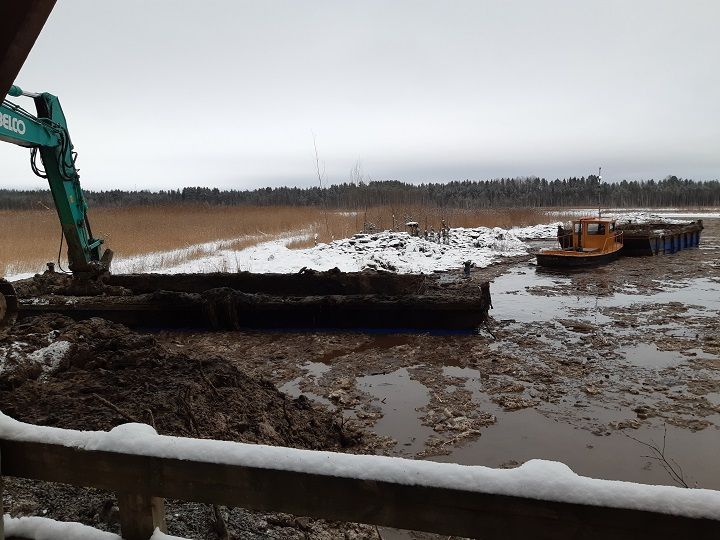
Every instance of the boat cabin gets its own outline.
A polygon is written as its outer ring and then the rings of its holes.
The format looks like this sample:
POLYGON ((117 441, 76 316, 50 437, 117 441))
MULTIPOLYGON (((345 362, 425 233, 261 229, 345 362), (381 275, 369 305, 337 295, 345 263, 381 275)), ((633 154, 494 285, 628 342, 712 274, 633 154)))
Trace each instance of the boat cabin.
POLYGON ((589 217, 573 221, 571 230, 567 230, 559 225, 557 235, 561 249, 543 249, 536 255, 538 266, 553 267, 580 267, 606 263, 618 257, 623 246, 623 232, 616 229, 615 220, 603 218, 593 218, 589 217))
POLYGON ((559 228, 558 233, 558 239, 562 248, 566 250, 578 252, 603 252, 615 249, 615 243, 622 237, 616 230, 616 225, 615 220, 603 218, 596 218, 588 217, 573 221, 571 231, 559 228))

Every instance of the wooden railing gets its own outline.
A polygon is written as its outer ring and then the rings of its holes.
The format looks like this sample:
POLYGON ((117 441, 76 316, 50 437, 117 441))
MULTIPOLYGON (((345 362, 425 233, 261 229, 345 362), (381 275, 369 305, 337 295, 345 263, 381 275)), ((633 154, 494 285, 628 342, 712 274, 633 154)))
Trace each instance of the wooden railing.
POLYGON ((601 252, 604 253, 606 252, 608 241, 612 240, 613 244, 616 243, 623 244, 624 242, 623 237, 624 239, 624 231, 615 231, 612 235, 608 236, 605 240, 601 252))
MULTIPOLYGON (((606 507, 487 493, 475 490, 424 485, 422 474, 418 476, 416 486, 391 480, 371 480, 313 472, 301 472, 262 467, 84 449, 49 443, 6 439, 0 439, 1 470, 3 475, 109 490, 117 493, 122 534, 125 540, 148 540, 156 526, 165 529, 164 497, 266 511, 276 511, 331 520, 356 522, 482 539, 635 539, 720 538, 720 521, 676 516, 645 510, 606 507)), ((364 460, 388 460, 381 457, 353 456, 293 450, 300 460, 304 456, 315 463, 338 456, 343 463, 364 460)), ((398 459, 393 461, 400 471, 418 462, 398 459)), ((467 467, 469 474, 478 467, 467 467)), ((244 447, 238 443, 221 443, 244 447)), ((0 540, 3 536, 0 521, 0 540)))

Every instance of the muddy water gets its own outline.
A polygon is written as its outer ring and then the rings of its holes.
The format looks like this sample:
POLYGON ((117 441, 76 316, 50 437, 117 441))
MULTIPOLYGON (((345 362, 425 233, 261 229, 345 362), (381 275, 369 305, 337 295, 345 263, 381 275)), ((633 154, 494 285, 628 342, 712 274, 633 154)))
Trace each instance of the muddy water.
MULTIPOLYGON (((521 356, 527 361, 539 363, 544 355, 553 354, 585 364, 595 362, 593 374, 583 380, 580 389, 592 378, 584 392, 568 392, 564 398, 541 403, 536 407, 509 412, 493 402, 479 368, 444 366, 441 373, 455 384, 447 386, 451 394, 462 380, 477 407, 496 416, 496 423, 485 428, 475 440, 454 446, 449 454, 428 459, 493 466, 512 466, 534 458, 560 460, 580 474, 602 478, 671 485, 673 481, 652 446, 664 451, 665 458, 676 463, 688 485, 720 489, 720 467, 716 467, 720 443, 720 390, 697 395, 688 394, 688 382, 710 381, 713 388, 720 386, 718 346, 705 347, 701 335, 720 334, 720 285, 717 275, 701 276, 675 271, 675 266, 718 265, 717 236, 711 236, 701 250, 675 254, 672 258, 622 259, 605 267, 584 272, 578 281, 578 276, 543 271, 530 264, 522 264, 494 280, 492 290, 494 308, 491 313, 512 335, 488 345, 488 350, 521 356), (695 416, 691 404, 675 411, 657 396, 667 396, 669 404, 681 397, 707 401, 707 409, 695 416), (654 270, 648 278, 637 277, 643 265, 668 266, 667 272, 654 270), (643 407, 666 409, 674 412, 645 418, 643 407), (522 337, 530 334, 540 346, 525 348, 522 337), (593 385, 605 383, 597 396, 593 385), (596 347, 583 347, 583 343, 594 340, 596 347), (698 418, 707 424, 701 428, 693 421, 698 418), (627 277, 610 282, 617 273, 627 277)), ((421 419, 414 408, 393 411, 393 425, 404 425, 403 437, 407 439, 407 428, 418 425, 421 419)), ((428 439, 427 429, 415 431, 415 437, 428 439)), ((413 389, 415 403, 421 402, 416 385, 413 389)), ((425 386, 426 396, 432 391, 425 386)))
POLYGON ((720 445, 720 279, 720 220, 707 221, 701 248, 661 257, 623 258, 608 265, 578 273, 545 272, 528 262, 517 263, 492 281, 493 323, 476 334, 462 336, 418 334, 378 335, 343 333, 274 335, 247 332, 185 338, 181 346, 235 357, 242 366, 272 377, 283 390, 294 395, 303 393, 320 404, 334 408, 391 441, 376 452, 495 467, 512 466, 534 458, 559 460, 586 476, 672 485, 673 481, 646 443, 661 448, 664 440, 666 458, 678 463, 688 484, 720 490, 720 467, 716 466, 720 445))
MULTIPOLYGON (((644 483, 665 484, 671 483, 667 473, 657 460, 657 456, 645 443, 661 448, 665 442, 665 456, 685 466, 683 472, 686 482, 692 486, 720 488, 720 473, 716 466, 720 442, 720 432, 716 426, 697 432, 667 424, 642 426, 638 429, 602 433, 598 435, 578 425, 578 420, 592 419, 604 422, 621 421, 627 417, 627 412, 621 407, 610 405, 601 406, 585 404, 574 411, 557 407, 543 407, 506 413, 487 399, 487 395, 479 389, 479 371, 471 369, 444 368, 454 376, 466 378, 466 385, 473 390, 473 397, 478 405, 498 416, 499 422, 486 428, 479 439, 469 444, 458 447, 450 455, 430 458, 434 460, 496 467, 513 466, 531 459, 546 459, 562 461, 579 474, 600 478, 626 480, 644 483)), ((658 370, 660 363, 643 356, 642 363, 658 370)), ((714 416, 715 423, 720 425, 720 414, 714 416)), ((678 355, 671 353, 674 362, 678 355)))
MULTIPOLYGON (((583 310, 582 319, 601 324, 610 323, 611 319, 601 314, 600 309, 607 308, 629 306, 644 299, 638 297, 639 289, 627 286, 625 290, 636 291, 636 294, 624 293, 616 293, 609 296, 590 296, 584 292, 572 293, 572 279, 560 273, 554 274, 530 266, 516 269, 494 280, 492 288, 493 306, 492 317, 502 320, 513 320, 523 322, 548 321, 583 310), (563 291, 563 295, 558 295, 558 289, 563 291)), ((695 307, 696 313, 720 310, 720 297, 718 282, 711 279, 697 278, 690 280, 658 282, 647 300, 655 304, 678 302, 695 307)), ((601 286, 604 275, 608 268, 583 271, 596 276, 597 284, 601 286)), ((620 265, 625 261, 621 260, 610 264, 620 265)))
POLYGON ((360 390, 368 393, 379 403, 383 415, 374 426, 373 430, 382 435, 391 437, 396 440, 399 453, 420 452, 423 448, 426 441, 432 433, 432 429, 421 424, 420 420, 417 416, 417 411, 428 404, 429 400, 427 388, 417 381, 412 379, 406 367, 387 374, 368 375, 356 378, 356 384, 360 390))
POLYGON ((653 484, 671 484, 672 480, 645 443, 654 444, 661 448, 665 436, 666 455, 681 465, 688 485, 720 489, 720 476, 717 471, 717 458, 720 440, 717 429, 708 429, 696 433, 669 425, 666 437, 662 426, 645 427, 609 436, 597 436, 586 430, 531 409, 505 415, 499 423, 486 429, 478 441, 458 448, 451 455, 431 458, 435 460, 496 467, 511 466, 536 458, 562 461, 579 474, 600 478, 625 480, 653 484))
MULTIPOLYGON (((579 474, 592 477, 655 484, 678 485, 666 468, 671 466, 689 486, 720 489, 720 346, 704 338, 720 337, 720 281, 716 275, 688 277, 682 273, 665 274, 658 272, 647 279, 628 271, 639 266, 639 260, 620 260, 612 265, 585 272, 583 276, 544 272, 529 264, 519 265, 492 282, 493 316, 501 330, 491 329, 498 337, 482 348, 498 356, 497 364, 514 358, 518 373, 500 375, 507 382, 520 382, 526 387, 522 396, 533 397, 538 377, 550 370, 553 358, 580 368, 557 375, 563 390, 557 398, 539 399, 536 406, 509 411, 493 400, 491 391, 496 374, 489 375, 481 363, 460 366, 438 360, 450 394, 464 388, 471 393, 474 406, 495 416, 498 421, 481 429, 481 435, 450 447, 449 454, 427 456, 430 460, 496 467, 512 467, 534 458, 562 461, 579 474), (690 390, 698 385, 708 385, 696 394, 690 390), (613 273, 626 275, 612 284, 613 273)), ((423 420, 416 410, 393 411, 394 425, 412 426, 417 426, 423 420)), ((385 529, 382 537, 397 540, 413 537, 408 532, 385 529)), ((699 256, 709 253, 716 264, 720 257, 714 243, 699 256)), ((666 264, 668 260, 646 259, 645 264, 666 264)), ((424 386, 426 397, 436 390, 435 384, 424 386)), ((683 264, 681 252, 671 262, 673 266, 683 264)), ((698 249, 687 258, 689 267, 698 256, 698 249)), ((428 441, 427 427, 415 435, 428 441)))
POLYGON ((305 374, 294 378, 279 387, 279 390, 293 397, 297 397, 301 394, 304 394, 313 401, 324 406, 332 406, 331 402, 321 395, 301 388, 301 384, 309 378, 314 382, 326 372, 330 369, 326 363, 320 362, 307 362, 301 366, 305 374))

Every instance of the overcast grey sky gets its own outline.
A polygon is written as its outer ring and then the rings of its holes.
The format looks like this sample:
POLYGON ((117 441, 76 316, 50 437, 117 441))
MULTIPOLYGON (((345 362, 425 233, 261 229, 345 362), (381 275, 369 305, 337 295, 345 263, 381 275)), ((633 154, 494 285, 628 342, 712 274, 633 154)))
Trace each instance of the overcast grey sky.
MULTIPOLYGON (((27 90, 52 92, 61 98, 78 156, 84 188, 165 189, 197 184, 225 188, 314 184, 313 131, 329 182, 344 182, 357 159, 369 177, 413 182, 534 175, 550 178, 593 173, 601 164, 606 180, 661 177, 671 174, 698 179, 720 178, 720 1, 648 1, 298 1, 140 1, 60 0, 16 81, 27 90)), ((0 143, 1 187, 45 187, 30 171, 28 150, 0 143)), ((31 109, 29 100, 14 100, 31 109)))

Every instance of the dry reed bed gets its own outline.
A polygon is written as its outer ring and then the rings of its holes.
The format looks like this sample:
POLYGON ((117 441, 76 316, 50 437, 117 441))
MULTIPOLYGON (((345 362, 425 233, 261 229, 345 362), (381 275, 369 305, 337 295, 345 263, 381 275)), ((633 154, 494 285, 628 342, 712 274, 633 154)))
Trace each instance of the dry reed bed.
MULTIPOLYGON (((310 230, 310 239, 291 242, 291 247, 302 247, 346 237, 363 230, 365 225, 371 223, 379 230, 394 227, 404 231, 404 223, 409 220, 418 221, 421 228, 440 227, 443 218, 450 227, 498 226, 509 227, 551 222, 561 219, 557 215, 549 216, 541 209, 462 210, 432 207, 374 207, 355 211, 329 210, 313 207, 232 207, 176 205, 167 207, 133 207, 117 209, 100 208, 91 210, 90 217, 94 234, 103 238, 119 258, 189 248, 198 244, 219 240, 231 240, 230 249, 240 249, 295 231, 310 230)), ((60 237, 60 228, 55 210, 40 209, 23 211, 0 211, 0 273, 8 274, 37 271, 47 262, 57 260, 60 237)), ((196 250, 188 249, 185 260, 203 255, 196 250)))

